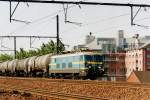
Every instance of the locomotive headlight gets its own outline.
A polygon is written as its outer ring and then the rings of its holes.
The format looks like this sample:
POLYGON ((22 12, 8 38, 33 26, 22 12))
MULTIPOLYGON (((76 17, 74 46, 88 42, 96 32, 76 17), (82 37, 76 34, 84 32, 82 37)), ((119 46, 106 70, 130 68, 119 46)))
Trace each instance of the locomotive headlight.
POLYGON ((100 65, 98 68, 101 69, 100 65))
POLYGON ((91 68, 91 66, 88 67, 91 68))

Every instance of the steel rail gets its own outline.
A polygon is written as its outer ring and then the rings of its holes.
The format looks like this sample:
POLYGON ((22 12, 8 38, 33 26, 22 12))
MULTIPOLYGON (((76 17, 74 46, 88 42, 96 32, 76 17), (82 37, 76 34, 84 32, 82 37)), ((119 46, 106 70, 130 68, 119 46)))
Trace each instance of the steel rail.
MULTIPOLYGON (((146 88, 150 88, 150 84, 142 84, 134 83, 120 82, 107 82, 99 81, 85 80, 70 80, 66 79, 68 80, 64 79, 53 79, 39 78, 21 78, 11 77, 7 77, 7 78, 7 79, 11 79, 22 80, 29 81, 30 83, 31 80, 37 82, 35 81, 39 82, 37 81, 44 82, 59 83, 57 84, 61 83, 68 84, 74 84, 78 85, 82 84, 89 85, 87 84, 94 85, 104 85, 118 87, 118 86, 129 87, 134 87, 138 88, 139 87, 146 88)), ((0 79, 3 78, 5 79, 6 77, 4 77, 0 77, 0 79)))
POLYGON ((2 87, 5 91, 5 89, 8 90, 6 89, 13 90, 21 92, 27 92, 33 94, 40 95, 46 97, 58 98, 62 100, 71 99, 77 99, 82 100, 80 99, 85 100, 109 100, 105 98, 101 98, 89 96, 82 95, 72 94, 68 94, 60 92, 56 92, 52 91, 50 92, 47 90, 41 89, 43 90, 39 89, 37 89, 22 87, 14 86, 1 84, 1 89, 2 87))

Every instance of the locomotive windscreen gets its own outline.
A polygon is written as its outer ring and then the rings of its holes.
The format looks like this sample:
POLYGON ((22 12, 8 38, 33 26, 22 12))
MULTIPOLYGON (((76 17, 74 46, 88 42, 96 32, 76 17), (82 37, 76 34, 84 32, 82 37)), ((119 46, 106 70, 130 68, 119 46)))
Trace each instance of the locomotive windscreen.
POLYGON ((101 55, 85 55, 85 61, 89 61, 102 62, 103 59, 101 55))

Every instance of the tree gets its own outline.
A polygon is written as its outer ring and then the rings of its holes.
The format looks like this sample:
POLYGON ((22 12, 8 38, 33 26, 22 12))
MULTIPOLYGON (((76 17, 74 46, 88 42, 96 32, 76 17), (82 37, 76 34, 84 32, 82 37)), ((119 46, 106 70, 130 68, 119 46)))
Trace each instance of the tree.
POLYGON ((1 62, 9 60, 12 60, 13 58, 13 56, 6 54, 1 54, 0 56, 0 60, 1 62))
MULTIPOLYGON (((50 41, 46 44, 43 43, 40 48, 39 48, 36 50, 32 50, 26 51, 22 48, 20 48, 20 51, 17 51, 17 55, 16 55, 18 59, 21 59, 30 57, 35 56, 39 56, 51 53, 54 54, 56 54, 57 47, 57 43, 54 43, 52 40, 50 41)), ((60 53, 65 50, 64 44, 60 41, 59 42, 59 49, 58 47, 59 53, 60 53)))

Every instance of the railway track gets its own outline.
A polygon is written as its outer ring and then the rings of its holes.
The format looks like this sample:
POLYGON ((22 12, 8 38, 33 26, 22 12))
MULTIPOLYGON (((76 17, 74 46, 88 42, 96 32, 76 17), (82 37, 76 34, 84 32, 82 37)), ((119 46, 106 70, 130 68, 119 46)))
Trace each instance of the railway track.
POLYGON ((36 89, 24 87, 13 86, 9 85, 0 84, 1 87, 0 88, 1 89, 12 91, 17 91, 21 93, 29 93, 37 95, 42 96, 49 98, 54 98, 60 100, 108 100, 110 99, 102 98, 95 97, 82 95, 72 94, 68 94, 64 93, 57 91, 59 92, 50 91, 43 89, 36 89))
POLYGON ((95 80, 76 80, 62 79, 55 79, 41 78, 24 78, 20 77, 22 78, 18 77, 0 77, 1 80, 1 78, 6 79, 6 78, 9 79, 14 79, 18 80, 33 81, 37 82, 40 81, 45 82, 58 83, 56 84, 62 83, 71 84, 75 84, 80 85, 78 84, 83 84, 87 85, 85 84, 89 85, 87 84, 94 85, 104 85, 118 87, 124 87, 139 88, 137 87, 141 88, 139 87, 146 88, 150 88, 150 84, 142 84, 134 83, 120 82, 107 82, 95 80))
MULTIPOLYGON (((141 84, 118 82, 104 82, 96 80, 92 81, 93 80, 74 80, 62 79, 58 79, 38 78, 28 78, 10 77, 0 77, 0 88, 1 88, 20 91, 21 92, 25 92, 29 93, 46 97, 51 98, 55 98, 58 100, 106 100, 114 98, 118 98, 122 97, 122 100, 127 94, 127 99, 129 95, 130 100, 132 100, 131 97, 132 96, 137 99, 137 97, 142 96, 141 99, 144 97, 147 97, 147 99, 142 99, 145 100, 149 100, 150 94, 150 84, 141 84), (136 95, 132 95, 132 93, 134 94, 136 95), (98 98, 101 97, 103 98, 98 98)), ((119 100, 121 99, 117 99, 115 100, 119 100)))

